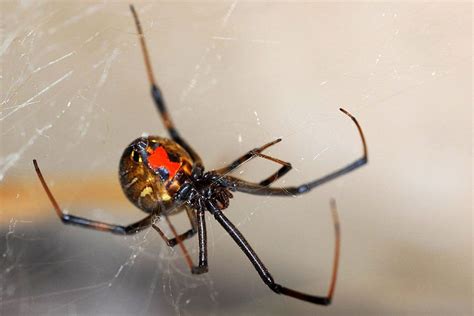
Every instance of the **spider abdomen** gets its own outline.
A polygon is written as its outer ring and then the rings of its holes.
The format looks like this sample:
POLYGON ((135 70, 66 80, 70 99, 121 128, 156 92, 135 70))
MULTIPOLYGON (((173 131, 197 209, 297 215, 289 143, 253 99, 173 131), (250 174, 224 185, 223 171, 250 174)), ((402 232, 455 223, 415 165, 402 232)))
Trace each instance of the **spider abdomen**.
POLYGON ((191 174, 193 162, 187 151, 174 141, 157 136, 139 137, 131 143, 124 151, 121 158, 119 168, 119 177, 123 191, 130 201, 139 208, 148 213, 154 213, 158 215, 163 212, 170 213, 174 211, 173 206, 173 197, 183 184, 184 182, 191 174))

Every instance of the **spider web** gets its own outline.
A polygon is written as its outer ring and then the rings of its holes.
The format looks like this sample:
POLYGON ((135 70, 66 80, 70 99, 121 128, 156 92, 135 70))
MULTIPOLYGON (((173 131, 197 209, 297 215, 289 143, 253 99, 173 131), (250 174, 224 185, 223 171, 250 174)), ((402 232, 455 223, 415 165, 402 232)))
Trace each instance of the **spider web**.
MULTIPOLYGON (((17 189, 16 198, 26 207, 24 212, 11 215, 5 234, 5 247, 2 264, 0 305, 5 313, 30 314, 97 314, 145 314, 159 312, 179 314, 216 313, 225 305, 231 304, 231 295, 242 295, 248 285, 252 294, 261 281, 250 275, 237 291, 225 285, 226 296, 216 289, 211 273, 201 276, 194 276, 190 274, 178 249, 169 250, 151 229, 136 236, 124 238, 60 225, 52 213, 48 201, 37 210, 28 203, 28 199, 46 199, 38 187, 30 161, 36 158, 62 207, 68 212, 114 223, 126 223, 138 220, 141 215, 122 197, 122 203, 96 202, 91 192, 102 185, 118 185, 110 175, 115 175, 118 158, 123 147, 132 139, 142 134, 164 133, 150 100, 141 54, 128 6, 103 3, 87 5, 72 5, 22 2, 5 4, 2 55, 2 157, 0 161, 0 181, 32 178, 32 183, 17 189), (131 71, 142 79, 136 86, 141 91, 124 102, 122 96, 129 93, 131 71), (28 190, 39 191, 39 196, 28 195, 28 190), (68 173, 73 180, 73 185, 64 179, 68 173)), ((184 59, 187 65, 176 65, 157 74, 169 103, 180 105, 169 108, 183 135, 192 135, 193 126, 180 120, 192 116, 196 122, 203 121, 209 112, 218 110, 219 105, 201 103, 201 96, 211 94, 220 81, 219 72, 227 70, 222 64, 223 54, 236 44, 245 46, 246 50, 271 50, 281 46, 280 40, 251 35, 232 35, 238 31, 231 22, 238 6, 238 1, 220 5, 163 5, 158 16, 147 15, 158 6, 137 5, 150 47, 155 70, 159 57, 178 62, 171 52, 183 49, 188 39, 197 46, 196 53, 184 59), (181 10, 193 19, 194 25, 210 19, 208 37, 196 45, 180 32, 192 30, 193 26, 170 18, 181 10), (185 73, 176 87, 167 85, 182 67, 185 73), (158 27, 163 31, 178 34, 161 39, 152 35, 158 27)), ((246 118, 213 122, 213 129, 203 124, 202 133, 211 135, 214 128, 220 134, 214 142, 224 142, 222 151, 211 151, 201 155, 219 168, 245 151, 283 135, 268 132, 260 137, 256 135, 262 126, 272 127, 268 118, 262 118, 258 109, 251 105, 246 118), (235 154, 223 155, 226 150, 235 154)), ((214 236, 214 223, 209 223, 210 270, 223 271, 217 264, 229 264, 224 258, 240 257, 218 248, 228 237, 220 231, 214 236)), ((238 227, 245 228, 260 210, 272 206, 267 197, 257 201, 248 199, 241 205, 248 210, 234 218, 238 227)), ((236 173, 241 176, 267 175, 278 167, 266 163, 256 162, 236 173)), ((290 139, 309 129, 310 135, 315 124, 309 120, 286 123, 293 125, 291 133, 282 134, 290 139)), ((239 270, 230 280, 241 279, 249 270, 230 267, 239 270)), ((326 145, 311 154, 315 160, 330 148, 326 145)), ((195 259, 197 254, 194 241, 186 243, 195 259)), ((177 218, 177 226, 186 230, 187 220, 177 218)), ((303 177, 298 167, 293 170, 300 182, 303 177)), ((200 148, 206 148, 201 136, 200 148)))
MULTIPOLYGON (((399 306, 401 302, 368 295, 361 298, 359 276, 389 269, 376 265, 383 261, 361 245, 367 244, 389 258, 386 244, 392 243, 392 235, 368 229, 370 218, 382 210, 360 199, 367 195, 359 176, 352 176, 349 189, 344 178, 302 197, 285 199, 236 194, 226 214, 247 238, 279 283, 313 294, 325 294, 332 264, 333 234, 328 201, 331 196, 342 202, 343 248, 343 256, 353 259, 342 268, 343 284, 335 295, 343 303, 326 310, 273 294, 262 283, 251 265, 217 223, 207 217, 210 273, 200 276, 190 274, 179 249, 169 249, 152 229, 128 238, 61 225, 35 176, 31 160, 35 157, 61 206, 70 213, 112 223, 129 224, 145 216, 124 198, 116 176, 118 161, 124 147, 141 134, 166 135, 151 100, 143 61, 128 3, 85 3, 21 1, 1 3, 0 88, 0 237, 0 314, 11 315, 130 315, 315 314, 384 314, 426 312, 420 305, 438 307, 439 292, 414 305, 399 306)), ((303 183, 347 163, 360 156, 360 144, 353 124, 336 109, 342 105, 359 117, 363 126, 381 119, 374 114, 384 105, 400 98, 454 73, 467 61, 465 56, 457 53, 455 36, 452 48, 431 50, 428 57, 408 48, 427 37, 438 43, 452 40, 431 16, 446 9, 440 3, 414 6, 310 3, 290 4, 236 2, 135 4, 142 22, 155 74, 167 101, 172 118, 184 137, 201 155, 208 169, 220 168, 248 150, 280 137, 284 139, 267 154, 292 163, 293 169, 278 185, 303 183), (405 13, 403 24, 399 12, 405 13)), ((234 172, 238 177, 258 181, 274 172, 279 166, 257 159, 234 172)), ((393 293, 417 293, 409 279, 397 276, 393 293)), ((385 139, 373 132, 368 139, 369 151, 379 141, 378 151, 386 147, 385 139)), ((378 294, 387 289, 368 277, 363 286, 378 294)), ((180 232, 189 226, 183 214, 171 218, 180 232)), ((197 257, 196 238, 184 242, 195 261, 197 257)), ((393 156, 393 151, 373 157, 384 162, 393 156)), ((372 126, 372 131, 386 127, 372 126)))
MULTIPOLYGON (((129 23, 116 24, 123 16, 132 21, 127 8, 105 4, 84 5, 38 4, 22 2, 1 4, 5 11, 2 28, 2 110, 0 117, 2 132, 2 157, 0 161, 0 181, 12 183, 21 176, 22 170, 31 168, 27 162, 34 156, 45 170, 50 170, 48 178, 55 191, 55 177, 62 184, 61 173, 71 172, 77 186, 69 191, 71 199, 62 204, 65 209, 71 208, 73 212, 101 218, 111 207, 94 207, 92 203, 77 203, 88 196, 83 189, 93 177, 103 177, 108 173, 117 174, 115 170, 117 155, 108 152, 114 145, 113 131, 116 127, 109 126, 107 115, 122 107, 108 107, 104 97, 118 62, 132 48, 136 49, 136 38, 129 23), (83 24, 89 20, 90 27, 83 24), (84 176, 78 176, 79 169, 84 176)), ((181 253, 170 250, 148 232, 133 237, 116 239, 90 232, 77 234, 74 229, 59 228, 35 214, 12 214, 5 233, 0 280, 0 309, 7 314, 86 314, 107 313, 128 314, 134 311, 144 314, 160 310, 167 313, 186 314, 186 306, 192 306, 193 289, 204 293, 204 301, 211 312, 217 305, 212 279, 208 276, 194 277, 184 271, 181 253), (112 243, 104 248, 88 249, 88 245, 97 244, 103 237, 112 243), (124 284, 129 281, 133 284, 123 291, 124 284), (139 301, 130 298, 130 291, 137 297, 139 301), (156 296, 161 296, 158 305, 156 296)), ((129 205, 119 204, 118 218, 113 215, 106 219, 113 222, 132 221, 132 217, 123 216, 120 209, 134 209, 129 205)), ((16 198, 21 202, 32 197, 17 186, 16 198)), ((135 129, 136 137, 147 130, 135 129)))

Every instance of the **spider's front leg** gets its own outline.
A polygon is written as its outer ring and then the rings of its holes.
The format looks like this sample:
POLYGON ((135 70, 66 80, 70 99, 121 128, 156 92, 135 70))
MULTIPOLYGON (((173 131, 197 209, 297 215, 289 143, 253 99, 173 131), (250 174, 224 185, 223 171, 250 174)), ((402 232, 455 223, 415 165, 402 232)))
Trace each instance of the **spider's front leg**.
POLYGON ((180 247, 184 255, 185 260, 193 274, 200 274, 208 272, 207 257, 207 238, 204 213, 204 208, 200 207, 196 212, 189 203, 197 193, 197 192, 190 183, 185 183, 176 194, 175 202, 180 204, 187 203, 189 204, 184 206, 186 209, 187 215, 191 225, 191 229, 190 229, 184 233, 178 235, 177 231, 167 215, 164 216, 174 236, 173 238, 168 238, 162 230, 154 223, 150 224, 159 234, 169 247, 173 247, 177 245, 180 247), (183 243, 183 241, 194 236, 198 232, 199 252, 199 262, 196 267, 193 262, 189 253, 183 243))
POLYGON ((222 180, 227 186, 231 187, 235 190, 241 192, 258 195, 277 196, 291 196, 306 193, 315 188, 323 184, 333 180, 341 176, 349 173, 359 168, 368 163, 368 150, 363 132, 356 118, 344 109, 340 108, 340 111, 349 117, 355 125, 358 131, 362 145, 362 156, 353 162, 326 175, 317 179, 297 186, 287 187, 271 187, 265 186, 260 183, 255 183, 243 180, 230 176, 223 176, 222 180))
POLYGON ((270 289, 276 293, 292 297, 300 300, 309 302, 320 305, 327 305, 331 304, 332 298, 334 293, 338 269, 340 248, 340 230, 335 201, 331 199, 331 209, 334 222, 336 242, 333 263, 333 270, 329 288, 326 296, 316 296, 293 290, 275 282, 271 274, 255 252, 245 238, 230 220, 218 209, 209 204, 209 210, 214 217, 233 239, 248 258, 253 265, 262 280, 270 289))
POLYGON ((255 149, 251 150, 237 159, 227 166, 223 168, 214 171, 217 173, 224 176, 236 169, 243 164, 247 162, 256 157, 260 157, 277 163, 283 166, 273 174, 258 183, 262 186, 267 186, 283 176, 292 169, 291 163, 263 154, 262 153, 264 150, 280 142, 282 138, 280 138, 273 141, 255 149))
POLYGON ((198 264, 199 265, 195 266, 188 252, 183 243, 183 239, 179 236, 177 234, 176 230, 172 224, 167 216, 165 217, 167 221, 169 226, 175 237, 177 243, 183 252, 186 261, 190 269, 192 274, 200 274, 208 272, 207 253, 207 237, 205 221, 204 213, 204 209, 197 210, 197 228, 199 249, 198 264))
POLYGON ((198 262, 198 266, 193 266, 191 270, 192 274, 200 274, 208 272, 208 264, 207 241, 207 236, 205 218, 205 212, 203 208, 197 211, 198 235, 198 245, 199 249, 198 262))
POLYGON ((162 238, 169 247, 173 247, 177 245, 179 241, 183 241, 188 239, 192 237, 196 234, 198 230, 198 226, 196 222, 195 215, 194 211, 188 207, 186 205, 186 212, 191 225, 191 229, 179 235, 172 238, 171 239, 167 237, 163 231, 154 223, 151 224, 153 228, 157 231, 162 238))

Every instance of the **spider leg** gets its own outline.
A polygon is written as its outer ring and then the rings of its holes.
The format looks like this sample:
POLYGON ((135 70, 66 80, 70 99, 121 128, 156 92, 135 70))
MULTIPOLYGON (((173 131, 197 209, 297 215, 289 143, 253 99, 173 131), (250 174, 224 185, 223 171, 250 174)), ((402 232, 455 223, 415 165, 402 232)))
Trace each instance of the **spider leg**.
POLYGON ((111 224, 72 215, 66 214, 62 211, 60 207, 46 183, 36 160, 34 158, 33 162, 36 172, 41 183, 58 216, 64 224, 70 224, 100 231, 110 232, 115 234, 128 235, 135 234, 150 226, 155 215, 150 215, 139 221, 126 226, 111 224))
POLYGON ((283 161, 260 153, 256 154, 260 157, 273 161, 282 165, 282 167, 273 174, 259 183, 260 185, 265 187, 269 185, 278 179, 283 176, 292 169, 292 165, 288 162, 283 161))
POLYGON ((208 265, 207 242, 207 238, 205 218, 205 212, 203 208, 197 211, 198 235, 199 254, 198 257, 198 266, 194 266, 190 271, 194 274, 200 274, 208 272, 208 265))
POLYGON ((336 206, 334 200, 331 200, 331 209, 333 217, 335 230, 335 250, 333 264, 333 270, 330 284, 328 292, 326 296, 314 296, 287 288, 275 282, 272 276, 258 256, 241 233, 220 210, 211 205, 209 210, 213 214, 215 218, 238 245, 248 258, 265 284, 276 293, 286 295, 301 300, 320 305, 327 305, 331 304, 332 298, 334 293, 339 261, 340 245, 340 228, 336 206))
POLYGON ((200 274, 208 272, 207 255, 207 238, 204 212, 204 209, 198 210, 196 216, 193 210, 186 207, 187 213, 192 226, 192 229, 178 236, 176 229, 167 216, 165 216, 167 222, 172 232, 175 237, 171 239, 168 239, 159 227, 154 224, 152 226, 160 235, 167 244, 168 246, 172 247, 178 244, 184 255, 187 264, 193 274, 200 274), (198 266, 194 265, 190 255, 183 243, 183 241, 193 236, 196 232, 198 233, 199 253, 198 262, 198 266))
POLYGON ((228 186, 238 191, 258 195, 277 195, 282 196, 293 195, 297 195, 308 192, 312 189, 323 184, 348 173, 364 165, 368 162, 368 156, 365 138, 362 130, 358 122, 355 117, 345 110, 341 108, 340 110, 352 119, 358 130, 363 146, 363 156, 350 164, 313 181, 294 187, 278 187, 272 188, 263 186, 260 182, 260 184, 250 182, 229 176, 223 176, 222 182, 228 186))
POLYGON ((245 163, 256 157, 260 157, 277 163, 283 166, 273 174, 267 178, 258 183, 263 186, 267 186, 290 171, 292 167, 290 163, 272 157, 261 153, 262 151, 275 144, 281 141, 281 139, 276 139, 276 140, 266 144, 258 148, 251 150, 244 155, 240 157, 227 166, 221 169, 215 170, 215 172, 222 175, 226 175, 245 163))
POLYGON ((175 228, 172 224, 167 215, 165 215, 165 218, 170 228, 178 243, 178 244, 182 251, 187 264, 191 270, 193 269, 194 265, 188 251, 187 250, 183 242, 179 237, 175 228))
POLYGON ((202 166, 202 161, 198 154, 193 149, 180 135, 173 122, 169 114, 162 94, 155 80, 148 51, 145 40, 144 34, 137 14, 133 5, 130 5, 130 9, 134 18, 139 37, 144 59, 149 82, 151 86, 151 93, 157 108, 160 114, 164 124, 170 135, 173 140, 184 148, 190 155, 196 165, 202 166))
POLYGON ((193 211, 193 210, 186 207, 186 211, 192 228, 176 237, 169 239, 164 233, 157 225, 153 223, 151 224, 152 226, 159 234, 169 247, 173 247, 177 245, 178 243, 178 239, 182 241, 183 241, 192 237, 197 233, 198 229, 198 228, 193 211))

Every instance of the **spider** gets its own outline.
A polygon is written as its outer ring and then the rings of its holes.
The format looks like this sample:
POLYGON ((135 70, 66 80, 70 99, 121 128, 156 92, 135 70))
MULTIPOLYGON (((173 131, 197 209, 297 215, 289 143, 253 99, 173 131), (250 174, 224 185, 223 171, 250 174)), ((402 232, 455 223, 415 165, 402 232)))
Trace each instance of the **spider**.
POLYGON ((44 189, 57 214, 63 223, 123 235, 135 234, 151 226, 156 230, 170 248, 179 245, 192 274, 200 274, 208 271, 207 239, 205 213, 209 212, 238 245, 253 265, 263 282, 274 292, 319 305, 327 305, 331 303, 335 287, 339 260, 340 240, 340 230, 335 201, 330 202, 335 230, 335 246, 331 282, 326 296, 317 296, 304 293, 285 287, 275 282, 272 276, 245 238, 222 211, 228 207, 234 192, 242 192, 256 195, 271 196, 293 196, 303 194, 325 183, 359 168, 368 162, 367 146, 362 130, 355 117, 342 108, 340 110, 351 119, 357 128, 363 147, 363 156, 349 164, 318 179, 297 186, 285 187, 270 187, 269 185, 289 172, 293 166, 289 163, 262 153, 266 149, 280 142, 279 138, 262 146, 251 150, 224 168, 206 172, 201 158, 195 151, 181 136, 172 121, 159 88, 154 77, 141 25, 134 7, 129 5, 137 29, 153 100, 171 139, 155 136, 141 137, 134 140, 124 151, 119 162, 119 179, 124 193, 135 206, 148 214, 144 219, 126 226, 111 224, 64 213, 48 187, 36 160, 33 160, 35 170, 44 189), (277 171, 257 184, 228 175, 232 171, 255 157, 259 157, 281 165, 277 171), (178 234, 168 217, 184 210, 187 214, 191 228, 182 234, 178 234), (194 264, 183 242, 198 233, 198 265, 194 264), (168 238, 156 224, 161 218, 166 219, 174 238, 168 238))

